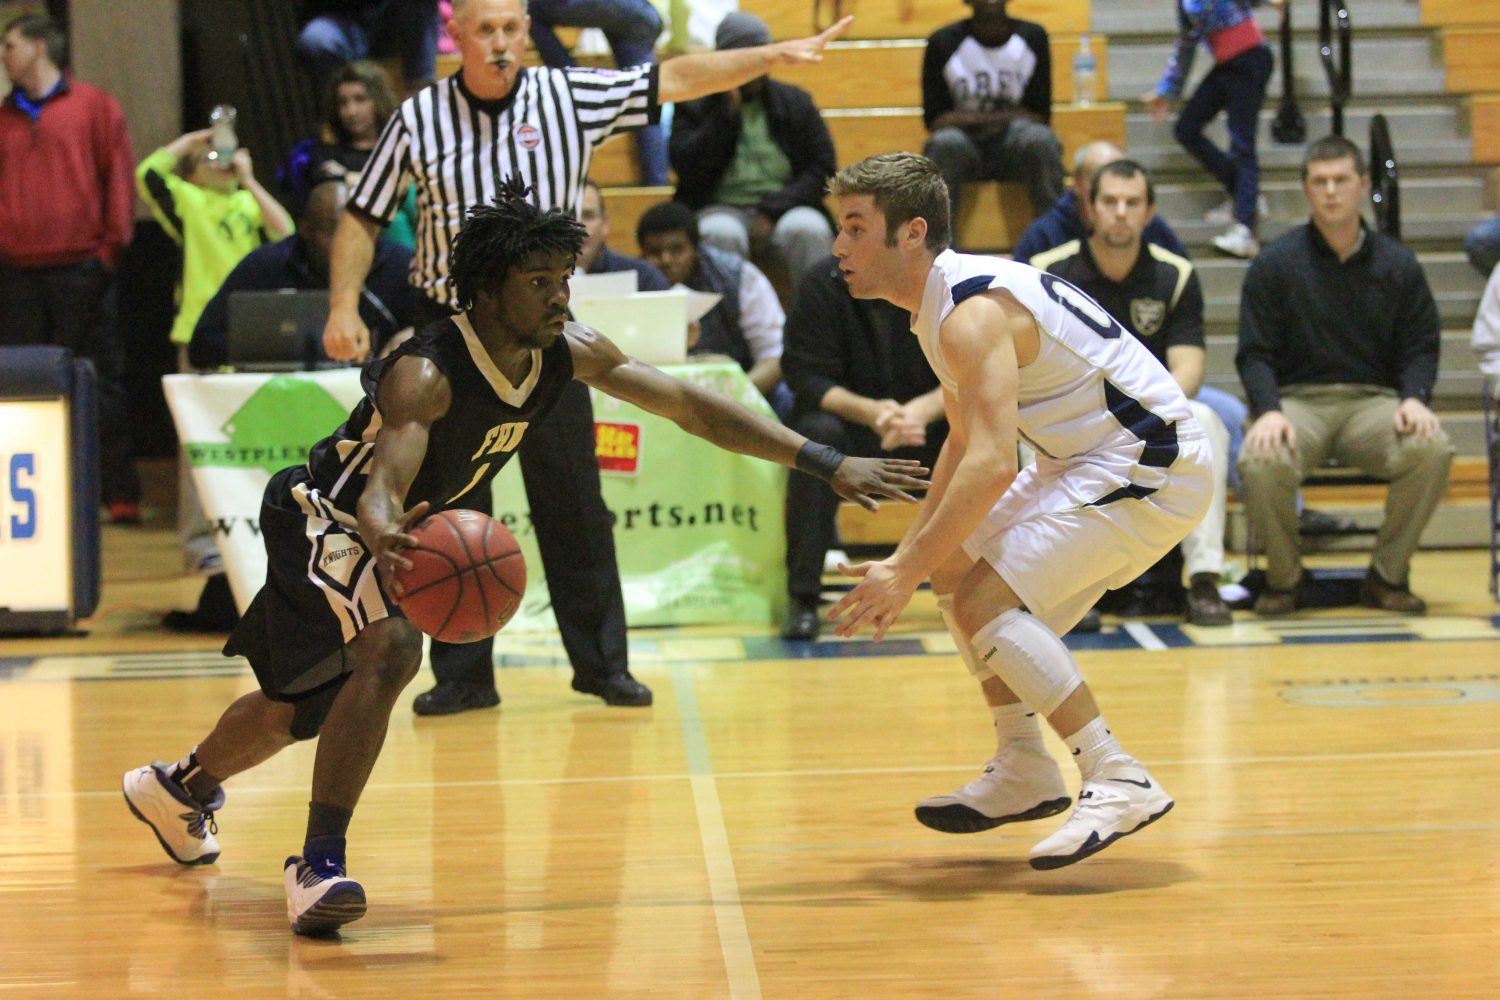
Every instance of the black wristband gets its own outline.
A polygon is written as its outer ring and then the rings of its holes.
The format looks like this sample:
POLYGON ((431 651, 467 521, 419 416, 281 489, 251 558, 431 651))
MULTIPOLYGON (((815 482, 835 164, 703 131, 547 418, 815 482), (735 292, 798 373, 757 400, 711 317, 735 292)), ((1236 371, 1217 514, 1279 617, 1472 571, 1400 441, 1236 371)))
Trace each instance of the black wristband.
POLYGON ((846 456, 831 446, 814 442, 809 440, 800 449, 796 457, 795 466, 800 471, 827 481, 831 480, 836 473, 839 466, 846 456))

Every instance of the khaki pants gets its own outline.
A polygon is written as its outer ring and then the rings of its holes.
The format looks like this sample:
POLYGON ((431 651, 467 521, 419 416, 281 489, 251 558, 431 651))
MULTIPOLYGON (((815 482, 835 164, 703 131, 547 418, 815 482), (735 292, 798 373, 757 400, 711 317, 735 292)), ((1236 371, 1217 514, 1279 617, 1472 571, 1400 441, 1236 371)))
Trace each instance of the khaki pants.
POLYGON ((1242 451, 1239 463, 1245 507, 1267 555, 1267 585, 1276 590, 1292 590, 1301 575, 1296 497, 1301 481, 1329 458, 1390 481, 1384 516, 1376 541, 1371 565, 1387 583, 1406 585, 1410 562, 1425 528, 1448 485, 1454 447, 1445 432, 1426 442, 1396 434, 1393 417, 1400 403, 1394 390, 1374 386, 1329 384, 1286 387, 1282 394, 1282 412, 1296 430, 1296 449, 1283 448, 1274 459, 1257 459, 1242 451))

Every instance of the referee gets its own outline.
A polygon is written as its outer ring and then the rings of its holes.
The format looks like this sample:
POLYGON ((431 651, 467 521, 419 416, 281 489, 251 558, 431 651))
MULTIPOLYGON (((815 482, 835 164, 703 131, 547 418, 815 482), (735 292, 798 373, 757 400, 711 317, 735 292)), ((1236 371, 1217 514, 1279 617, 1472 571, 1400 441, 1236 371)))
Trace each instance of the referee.
MULTIPOLYGON (((356 186, 334 239, 330 277, 330 315, 323 338, 329 357, 353 361, 368 356, 370 334, 358 314, 359 291, 371 265, 376 235, 396 213, 408 184, 416 184, 419 219, 410 281, 420 291, 418 321, 424 325, 454 312, 454 293, 447 281, 450 248, 470 206, 492 202, 501 179, 515 175, 531 186, 540 207, 577 211, 594 148, 614 134, 658 122, 661 103, 692 99, 740 86, 779 65, 820 61, 824 45, 845 32, 853 18, 845 18, 816 37, 750 48, 683 56, 662 64, 617 70, 528 68, 522 65, 530 27, 525 0, 455 0, 447 30, 461 54, 461 71, 410 96, 389 120, 356 186)), ((600 494, 591 406, 587 388, 575 380, 545 423, 530 429, 518 456, 559 630, 575 674, 573 689, 600 696, 610 705, 650 705, 651 691, 628 674, 624 611, 609 515, 600 494)), ((493 678, 492 639, 457 647, 433 641, 432 659, 438 685, 414 702, 418 714, 442 714, 498 704, 493 678)), ((491 501, 487 493, 474 504, 488 511, 491 501)))

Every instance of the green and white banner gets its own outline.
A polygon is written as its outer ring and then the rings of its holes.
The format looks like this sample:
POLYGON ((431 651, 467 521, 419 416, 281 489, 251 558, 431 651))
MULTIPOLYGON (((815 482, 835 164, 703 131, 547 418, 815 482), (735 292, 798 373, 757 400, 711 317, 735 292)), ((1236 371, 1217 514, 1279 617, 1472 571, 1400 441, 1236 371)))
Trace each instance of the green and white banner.
MULTIPOLYGON (((778 466, 725 452, 640 409, 594 392, 596 432, 604 499, 612 514, 627 615, 631 626, 718 623, 770 623, 779 616, 785 593, 783 505, 785 470, 778 466)), ((266 561, 258 524, 261 495, 272 473, 305 461, 310 446, 338 426, 361 396, 357 369, 285 374, 166 375, 164 387, 204 511, 215 534, 237 603, 244 609, 264 581, 266 561)), ((528 565, 527 599, 507 631, 552 630, 555 624, 519 469, 514 461, 494 482, 496 517, 516 534, 528 565)), ((670 366, 670 374, 723 393, 769 417, 769 407, 736 365, 670 366)))

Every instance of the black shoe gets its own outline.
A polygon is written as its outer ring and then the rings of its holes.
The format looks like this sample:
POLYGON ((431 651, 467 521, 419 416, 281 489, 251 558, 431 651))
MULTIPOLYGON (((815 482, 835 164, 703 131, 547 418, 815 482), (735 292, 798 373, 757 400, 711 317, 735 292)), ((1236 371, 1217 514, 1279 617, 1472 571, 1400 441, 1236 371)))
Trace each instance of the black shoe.
POLYGON ((1301 534, 1311 536, 1340 536, 1360 533, 1360 528, 1354 521, 1309 508, 1304 508, 1299 514, 1299 530, 1301 534))
POLYGON ((821 625, 816 601, 810 602, 792 597, 780 633, 782 639, 790 641, 811 641, 818 637, 821 625))
POLYGON ((653 705, 653 692, 626 672, 614 674, 598 679, 574 676, 571 687, 576 691, 600 697, 608 705, 618 707, 647 707, 653 705))
POLYGON ((431 690, 416 697, 413 702, 413 713, 423 716, 447 715, 474 709, 481 709, 499 705, 502 699, 494 687, 463 681, 439 681, 431 690))
POLYGON ((207 577, 194 612, 172 611, 163 617, 163 628, 177 632, 206 632, 211 633, 232 631, 238 623, 239 616, 226 574, 218 573, 207 577))
POLYGON ((1070 633, 1096 633, 1102 630, 1102 616, 1099 608, 1095 606, 1090 608, 1070 631, 1070 633))
POLYGON ((1232 614, 1218 592, 1218 575, 1213 573, 1193 574, 1187 599, 1187 612, 1186 619, 1189 624, 1204 627, 1220 627, 1233 624, 1232 614))

